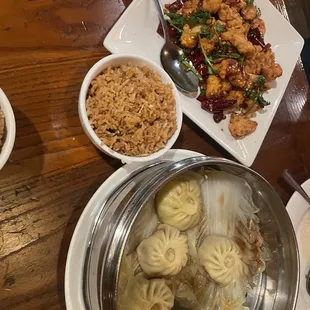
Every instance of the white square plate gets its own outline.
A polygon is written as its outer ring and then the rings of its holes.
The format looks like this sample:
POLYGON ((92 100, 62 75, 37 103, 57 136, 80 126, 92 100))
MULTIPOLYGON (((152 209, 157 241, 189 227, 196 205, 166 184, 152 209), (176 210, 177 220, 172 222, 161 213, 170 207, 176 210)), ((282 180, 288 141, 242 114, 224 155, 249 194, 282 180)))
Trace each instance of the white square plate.
MULTIPOLYGON (((256 120, 258 124, 257 130, 251 135, 241 140, 235 140, 231 135, 228 129, 229 117, 224 121, 218 124, 213 121, 212 115, 200 108, 200 103, 195 99, 191 99, 185 96, 181 92, 181 103, 185 114, 203 130, 242 163, 248 166, 251 166, 260 148, 280 103, 302 49, 304 42, 303 38, 299 34, 268 0, 256 0, 257 6, 261 9, 262 17, 266 24, 267 30, 265 38, 266 43, 270 43, 276 55, 276 61, 281 64, 283 71, 283 76, 276 81, 275 87, 268 92, 264 97, 272 103, 261 113, 257 113, 256 120)), ((155 6, 152 0, 134 0, 116 23, 105 39, 104 45, 111 53, 128 53, 141 55, 150 59, 160 64, 160 53, 164 40, 157 33, 157 29, 159 22, 155 6)), ((162 4, 174 2, 165 0, 162 4)))

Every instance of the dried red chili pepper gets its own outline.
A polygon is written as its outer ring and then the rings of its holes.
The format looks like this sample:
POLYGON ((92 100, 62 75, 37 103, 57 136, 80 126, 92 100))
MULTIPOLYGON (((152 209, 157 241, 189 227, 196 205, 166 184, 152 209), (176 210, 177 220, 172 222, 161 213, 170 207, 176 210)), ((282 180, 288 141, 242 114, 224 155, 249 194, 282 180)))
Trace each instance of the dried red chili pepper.
POLYGON ((259 45, 263 48, 265 47, 265 43, 261 33, 259 29, 251 27, 248 33, 247 38, 253 45, 259 45))
POLYGON ((183 2, 183 1, 178 0, 170 4, 166 4, 165 7, 168 11, 172 13, 176 13, 178 11, 182 8, 184 3, 183 2))

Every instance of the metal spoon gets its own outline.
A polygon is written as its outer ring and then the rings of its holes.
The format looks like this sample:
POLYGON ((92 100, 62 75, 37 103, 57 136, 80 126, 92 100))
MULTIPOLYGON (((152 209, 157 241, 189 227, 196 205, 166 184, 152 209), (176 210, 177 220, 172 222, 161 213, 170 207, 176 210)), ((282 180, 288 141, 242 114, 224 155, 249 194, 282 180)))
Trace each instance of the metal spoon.
POLYGON ((283 172, 283 176, 287 183, 304 198, 308 203, 310 206, 310 198, 306 192, 303 189, 296 181, 293 177, 288 171, 286 168, 283 172))
POLYGON ((181 66, 182 61, 185 56, 183 50, 172 42, 170 41, 169 36, 167 24, 165 20, 161 5, 160 0, 154 0, 158 13, 159 17, 163 30, 164 35, 165 43, 162 48, 160 56, 162 65, 164 69, 169 75, 178 88, 182 91, 188 93, 194 93, 198 91, 199 81, 197 77, 191 72, 186 72, 181 66))
POLYGON ((310 269, 306 277, 307 278, 306 281, 306 289, 309 296, 310 294, 310 269))
MULTIPOLYGON (((283 173, 283 176, 287 183, 305 199, 310 206, 310 197, 296 181, 293 177, 288 171, 286 168, 283 173)), ((306 276, 306 289, 309 295, 310 295, 310 269, 308 273, 306 276)))

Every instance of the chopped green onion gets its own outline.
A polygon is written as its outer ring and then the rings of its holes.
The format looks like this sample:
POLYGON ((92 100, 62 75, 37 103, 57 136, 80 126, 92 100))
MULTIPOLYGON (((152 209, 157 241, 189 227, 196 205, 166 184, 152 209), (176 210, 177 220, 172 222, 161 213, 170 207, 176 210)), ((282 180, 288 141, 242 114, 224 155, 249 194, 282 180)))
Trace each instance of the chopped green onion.
POLYGON ((209 32, 206 37, 208 38, 206 39, 210 39, 209 40, 213 38, 214 34, 213 32, 209 32))
POLYGON ((201 43, 201 38, 199 34, 199 41, 200 47, 204 56, 205 60, 204 61, 206 65, 207 63, 208 68, 208 72, 210 75, 214 75, 216 74, 216 70, 214 68, 212 64, 212 60, 208 58, 208 57, 205 50, 204 49, 201 43))
POLYGON ((247 89, 249 90, 245 90, 245 96, 252 100, 254 103, 260 105, 262 108, 268 105, 270 105, 270 102, 266 101, 263 97, 263 93, 259 91, 253 90, 247 89))
POLYGON ((266 81, 265 77, 262 75, 260 75, 258 76, 256 81, 259 86, 261 87, 265 85, 266 81))
POLYGON ((182 30, 172 23, 171 20, 167 20, 169 24, 179 32, 181 33, 184 31, 182 30))
POLYGON ((183 59, 182 62, 183 65, 188 69, 194 73, 192 74, 195 74, 198 78, 199 80, 203 80, 202 76, 199 73, 194 66, 191 65, 188 61, 189 60, 183 59))
POLYGON ((215 27, 215 29, 217 33, 221 33, 225 31, 225 25, 221 24, 216 24, 215 27))
POLYGON ((208 30, 208 27, 206 25, 202 25, 200 31, 201 33, 206 34, 208 30))
POLYGON ((183 15, 175 13, 166 13, 166 14, 170 19, 168 20, 170 24, 174 25, 175 27, 179 29, 183 29, 184 25, 187 24, 187 20, 186 19, 183 15))

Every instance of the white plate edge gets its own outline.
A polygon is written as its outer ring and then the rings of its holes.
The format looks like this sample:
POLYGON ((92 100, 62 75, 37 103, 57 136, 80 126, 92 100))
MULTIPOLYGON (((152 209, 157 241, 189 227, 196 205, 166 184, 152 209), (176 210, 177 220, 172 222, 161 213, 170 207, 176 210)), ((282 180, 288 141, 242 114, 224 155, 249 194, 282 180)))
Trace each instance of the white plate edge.
MULTIPOLYGON (((296 206, 294 210, 294 202, 297 198, 298 196, 298 199, 303 199, 301 195, 297 192, 295 191, 289 200, 286 206, 287 211, 291 219, 292 213, 296 212, 296 206)), ((308 302, 305 299, 299 288, 297 303, 295 310, 305 310, 307 307, 308 302)), ((299 218, 298 225, 296 222, 296 228, 292 220, 292 224, 295 232, 297 243, 299 249, 299 233, 298 233, 301 222, 306 213, 309 212, 310 207, 309 206, 300 216, 300 220, 299 218)), ((301 186, 307 193, 307 194, 310 194, 310 179, 306 180, 301 186), (308 188, 308 192, 307 192, 307 188, 308 188)), ((300 280, 303 275, 301 274, 302 270, 300 270, 300 280)), ((301 266, 301 261, 300 263, 300 268, 301 266)))
MULTIPOLYGON (((135 164, 125 165, 118 169, 105 180, 96 191, 91 198, 85 207, 82 213, 74 230, 70 243, 67 255, 65 270, 64 284, 65 298, 66 306, 68 310, 85 310, 85 306, 83 300, 83 296, 82 290, 81 283, 77 284, 80 286, 80 292, 82 295, 75 296, 74 300, 79 299, 79 309, 74 306, 70 294, 70 277, 69 273, 72 268, 72 255, 74 250, 74 246, 77 241, 81 228, 83 228, 83 221, 87 220, 87 215, 89 218, 94 211, 95 210, 91 210, 92 205, 95 204, 100 195, 104 197, 108 196, 128 175, 137 169, 143 167, 146 163, 141 164, 135 164), (111 188, 102 195, 100 194, 107 185, 108 187, 111 182, 111 188), (115 177, 118 181, 113 184, 113 183, 115 177)), ((176 160, 198 156, 204 156, 203 154, 196 152, 188 150, 180 149, 170 149, 161 159, 173 157, 179 157, 181 158, 176 160)), ((85 233, 85 241, 87 241, 87 236, 89 232, 90 227, 86 235, 85 233)), ((94 218, 95 214, 91 217, 94 218)), ((82 258, 84 261, 84 256, 82 258)))

